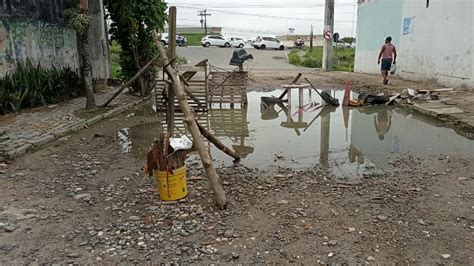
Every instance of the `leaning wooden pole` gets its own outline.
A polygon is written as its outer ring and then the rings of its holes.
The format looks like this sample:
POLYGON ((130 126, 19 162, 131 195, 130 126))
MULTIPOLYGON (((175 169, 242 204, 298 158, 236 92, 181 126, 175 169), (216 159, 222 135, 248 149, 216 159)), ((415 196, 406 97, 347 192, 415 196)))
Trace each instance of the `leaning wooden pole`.
POLYGON ((107 107, 117 96, 121 94, 121 92, 131 85, 134 81, 144 73, 144 72, 161 56, 157 55, 152 59, 136 73, 134 77, 133 77, 119 88, 112 96, 109 100, 102 105, 100 106, 103 107, 107 107))
POLYGON ((220 209, 225 207, 227 203, 226 196, 221 184, 220 178, 214 168, 212 162, 211 158, 205 145, 193 113, 186 99, 186 94, 176 70, 170 66, 165 50, 157 36, 159 36, 155 30, 152 33, 154 40, 158 48, 158 50, 164 63, 165 70, 173 81, 172 86, 180 106, 185 117, 184 120, 188 127, 193 139, 195 147, 199 154, 207 175, 208 180, 214 192, 216 203, 220 209))
POLYGON ((240 156, 234 151, 230 149, 226 146, 219 140, 215 137, 205 128, 198 123, 197 124, 197 125, 202 135, 212 143, 219 149, 228 155, 234 158, 236 162, 237 161, 240 161, 240 156))

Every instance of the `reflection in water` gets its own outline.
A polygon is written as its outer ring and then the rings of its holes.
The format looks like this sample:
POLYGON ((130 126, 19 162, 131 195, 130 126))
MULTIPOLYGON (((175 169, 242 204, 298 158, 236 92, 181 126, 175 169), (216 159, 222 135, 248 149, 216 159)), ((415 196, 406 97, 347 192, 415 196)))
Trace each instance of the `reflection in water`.
POLYGON ((389 132, 391 125, 391 115, 389 114, 390 110, 385 109, 381 109, 377 114, 375 118, 374 116, 374 125, 379 139, 383 141, 385 134, 389 132))
POLYGON ((260 107, 261 119, 264 120, 272 120, 278 118, 279 114, 280 113, 275 110, 276 99, 274 99, 270 97, 262 97, 261 100, 260 107))
POLYGON ((248 126, 247 115, 248 111, 246 105, 240 109, 210 109, 208 117, 209 127, 214 136, 222 140, 227 138, 231 141, 233 150, 242 158, 245 158, 254 151, 254 147, 245 144, 247 139, 250 137, 250 132, 248 126))
MULTIPOLYGON (((400 110, 391 110, 386 107, 346 108, 336 108, 327 106, 304 114, 295 121, 291 106, 308 106, 315 100, 322 102, 318 96, 311 100, 306 89, 303 93, 303 102, 296 96, 288 103, 262 103, 261 97, 270 97, 281 94, 281 91, 263 92, 249 92, 248 97, 248 109, 216 109, 214 105, 207 113, 196 113, 199 123, 206 127, 227 146, 233 148, 242 158, 242 165, 264 169, 274 168, 279 166, 296 168, 321 167, 340 177, 352 178, 361 176, 374 168, 382 169, 388 165, 389 157, 396 153, 409 153, 418 156, 455 153, 459 155, 474 155, 474 142, 455 133, 452 129, 442 128, 420 116, 413 116, 400 110), (275 160, 275 154, 282 154, 284 158, 275 160)), ((162 114, 153 113, 157 122, 123 129, 117 133, 124 152, 131 152, 136 156, 143 158, 149 146, 164 128, 162 124, 166 121, 162 114)), ((220 163, 231 165, 232 159, 209 144, 212 157, 220 163)), ((176 130, 178 135, 187 134, 182 115, 176 112, 176 130)), ((344 91, 334 91, 335 97, 342 100, 344 91)), ((141 113, 137 111, 134 118, 141 117, 141 113)), ((142 115, 149 116, 148 110, 142 115)))
POLYGON ((331 114, 332 113, 328 112, 326 113, 321 115, 321 125, 320 146, 320 164, 322 169, 327 170, 329 167, 329 152, 330 126, 331 114))

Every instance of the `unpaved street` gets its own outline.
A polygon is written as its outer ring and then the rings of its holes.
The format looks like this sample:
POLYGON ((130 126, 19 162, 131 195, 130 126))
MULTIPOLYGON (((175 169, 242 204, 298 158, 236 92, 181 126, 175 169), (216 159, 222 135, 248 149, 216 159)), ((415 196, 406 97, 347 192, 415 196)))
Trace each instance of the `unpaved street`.
MULTIPOLYGON (((358 180, 338 178, 318 167, 297 170, 287 167, 276 167, 265 170, 242 166, 220 167, 219 171, 230 203, 226 210, 219 211, 213 203, 213 198, 198 159, 193 157, 187 161, 190 195, 182 201, 167 203, 160 201, 155 189, 155 181, 143 175, 144 157, 143 151, 127 147, 117 132, 138 125, 146 125, 150 122, 159 122, 158 118, 139 107, 53 143, 46 148, 17 159, 1 171, 0 201, 2 230, 0 234, 0 263, 77 263, 81 264, 106 263, 153 263, 176 262, 185 264, 194 263, 306 263, 370 263, 377 264, 400 263, 433 264, 473 264, 474 244, 474 199, 474 171, 471 157, 460 158, 453 155, 434 155, 422 160, 402 153, 385 157, 388 167, 381 172, 367 174, 358 180)), ((144 145, 151 143, 156 132, 145 130, 133 139, 144 145)), ((284 156, 274 156, 275 165, 289 165, 284 156)))
MULTIPOLYGON (((253 55, 254 60, 248 62, 245 67, 250 71, 254 70, 265 71, 294 71, 309 72, 313 70, 309 68, 298 67, 288 64, 287 57, 288 51, 270 50, 259 50, 252 48, 246 47, 247 52, 253 55)), ((212 47, 208 48, 200 47, 186 47, 184 48, 178 48, 176 53, 180 56, 184 56, 189 61, 189 65, 194 65, 205 59, 209 59, 209 63, 220 68, 233 69, 237 67, 235 66, 228 65, 235 49, 233 48, 228 48, 212 47)))

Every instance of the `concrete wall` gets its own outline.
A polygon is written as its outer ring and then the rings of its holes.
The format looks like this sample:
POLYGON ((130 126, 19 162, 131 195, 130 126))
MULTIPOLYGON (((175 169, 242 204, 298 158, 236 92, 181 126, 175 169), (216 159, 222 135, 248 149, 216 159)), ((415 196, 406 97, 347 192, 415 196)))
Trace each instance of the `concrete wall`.
POLYGON ((357 40, 355 71, 367 73, 379 73, 379 67, 376 63, 377 56, 384 37, 388 35, 392 36, 399 55, 398 64, 398 75, 403 78, 417 80, 434 80, 443 85, 450 86, 474 88, 474 44, 473 40, 474 32, 474 1, 463 0, 455 1, 430 0, 428 5, 426 0, 367 0, 359 5, 358 17, 357 40))
MULTIPOLYGON (((64 10, 72 7, 73 0, 0 0, 0 76, 15 69, 17 63, 24 62, 28 59, 35 64, 39 63, 44 66, 69 66, 77 69, 80 65, 77 40, 75 31, 66 26, 63 15, 64 10)), ((102 0, 90 1, 91 14, 93 18, 93 26, 89 38, 93 71, 93 77, 98 78, 108 78, 110 73, 107 50, 102 0)))
POLYGON ((428 8, 425 1, 404 1, 403 16, 404 25, 401 38, 399 68, 400 66, 400 76, 411 79, 419 79, 423 80, 434 79, 440 83, 450 86, 469 86, 474 88, 474 76, 472 71, 474 47, 473 38, 473 12, 474 8, 473 1, 462 0, 456 1, 430 0, 428 8))
POLYGON ((4 19, 0 24, 0 76, 14 69, 18 62, 25 62, 28 58, 35 64, 40 63, 44 66, 59 65, 77 68, 79 65, 76 36, 75 32, 63 26, 37 21, 30 21, 19 19, 4 19))
POLYGON ((377 57, 386 36, 392 36, 394 45, 398 47, 400 39, 401 27, 401 20, 403 8, 403 0, 373 0, 360 3, 358 10, 358 17, 356 43, 355 72, 374 73, 379 73, 380 66, 377 63, 377 57))
POLYGON ((43 0, 0 0, 0 75, 13 70, 18 62, 25 62, 28 58, 34 63, 40 63, 45 66, 56 65, 70 66, 74 68, 79 67, 76 36, 74 31, 64 26, 63 10, 71 7, 73 1, 65 0, 58 0, 54 6, 51 1, 43 0))

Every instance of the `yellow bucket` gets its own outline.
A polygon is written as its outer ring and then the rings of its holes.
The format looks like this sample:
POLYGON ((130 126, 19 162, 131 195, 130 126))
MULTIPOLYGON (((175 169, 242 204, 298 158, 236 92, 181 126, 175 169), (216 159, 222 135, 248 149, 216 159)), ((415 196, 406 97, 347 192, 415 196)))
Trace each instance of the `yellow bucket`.
POLYGON ((168 201, 178 200, 183 198, 188 195, 186 178, 186 168, 184 165, 183 167, 176 169, 171 173, 166 171, 156 171, 155 174, 158 186, 158 190, 161 200, 168 201))

